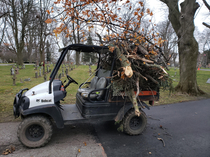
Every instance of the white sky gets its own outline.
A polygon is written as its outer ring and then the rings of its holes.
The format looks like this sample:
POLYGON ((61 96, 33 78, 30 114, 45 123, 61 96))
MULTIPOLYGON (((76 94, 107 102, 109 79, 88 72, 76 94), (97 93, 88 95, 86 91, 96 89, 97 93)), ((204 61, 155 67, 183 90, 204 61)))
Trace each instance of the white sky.
MULTIPOLYGON (((153 22, 155 23, 159 23, 157 22, 163 21, 168 18, 168 7, 163 3, 159 0, 147 0, 146 2, 149 7, 153 12, 154 13, 153 22)), ((200 6, 197 10, 196 15, 195 13, 195 18, 194 22, 196 27, 198 27, 199 31, 201 32, 206 28, 203 24, 202 26, 202 22, 205 22, 210 24, 210 13, 209 11, 203 3, 202 0, 197 0, 197 1, 200 5, 200 6)), ((210 0, 208 0, 207 1, 210 5, 210 0)), ((181 3, 184 0, 180 0, 181 3)))

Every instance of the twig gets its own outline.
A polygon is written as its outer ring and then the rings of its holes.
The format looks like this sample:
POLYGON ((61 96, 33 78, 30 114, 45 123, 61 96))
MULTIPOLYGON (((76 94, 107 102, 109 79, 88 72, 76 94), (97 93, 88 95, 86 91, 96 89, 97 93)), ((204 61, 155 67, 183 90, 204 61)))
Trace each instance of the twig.
POLYGON ((162 141, 164 147, 165 147, 165 143, 163 139, 161 138, 157 138, 158 140, 162 141))

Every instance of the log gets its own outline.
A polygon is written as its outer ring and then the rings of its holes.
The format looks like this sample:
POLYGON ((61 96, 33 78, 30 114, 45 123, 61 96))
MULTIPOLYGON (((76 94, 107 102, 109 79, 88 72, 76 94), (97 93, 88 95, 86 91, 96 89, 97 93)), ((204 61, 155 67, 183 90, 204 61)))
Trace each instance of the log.
POLYGON ((128 77, 129 78, 131 78, 133 74, 133 71, 131 67, 131 64, 125 55, 120 51, 119 47, 117 47, 115 48, 117 57, 120 61, 121 65, 121 66, 123 69, 124 75, 128 77))

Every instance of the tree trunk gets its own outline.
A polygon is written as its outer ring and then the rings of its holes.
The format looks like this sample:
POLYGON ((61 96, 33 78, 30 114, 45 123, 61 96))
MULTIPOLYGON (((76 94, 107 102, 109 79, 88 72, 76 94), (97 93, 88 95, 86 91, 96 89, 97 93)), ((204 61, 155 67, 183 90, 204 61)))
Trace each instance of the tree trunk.
POLYGON ((76 65, 79 65, 80 61, 80 52, 78 50, 76 53, 76 65))
POLYGON ((198 86, 196 77, 197 69, 198 48, 198 44, 194 37, 194 16, 196 11, 199 7, 199 4, 194 0, 186 0, 180 4, 181 6, 181 13, 179 12, 178 7, 178 0, 171 1, 167 0, 160 0, 165 3, 166 3, 169 8, 169 20, 170 20, 175 31, 178 37, 179 60, 180 68, 180 79, 179 84, 175 87, 176 91, 183 93, 187 93, 191 95, 196 95, 205 93, 201 91, 198 86))
POLYGON ((21 65, 23 65, 23 57, 22 50, 17 50, 17 54, 16 52, 17 56, 17 65, 23 66, 21 65))

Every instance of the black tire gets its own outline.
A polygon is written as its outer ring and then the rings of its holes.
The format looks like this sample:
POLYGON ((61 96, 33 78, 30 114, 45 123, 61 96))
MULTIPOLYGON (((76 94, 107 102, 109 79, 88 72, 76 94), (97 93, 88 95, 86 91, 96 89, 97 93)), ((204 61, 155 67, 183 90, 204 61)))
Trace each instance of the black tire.
POLYGON ((52 134, 52 126, 51 122, 47 117, 39 115, 35 115, 37 116, 31 116, 24 119, 20 124, 18 128, 17 135, 21 143, 27 147, 32 148, 36 148, 41 147, 45 145, 50 141, 52 134))
POLYGON ((123 128, 124 132, 130 135, 138 135, 142 133, 145 129, 147 124, 147 118, 145 113, 141 110, 140 111, 141 113, 139 117, 135 115, 135 111, 136 110, 132 109, 128 111, 125 116, 123 120, 123 128))

